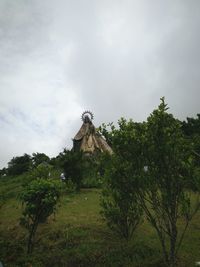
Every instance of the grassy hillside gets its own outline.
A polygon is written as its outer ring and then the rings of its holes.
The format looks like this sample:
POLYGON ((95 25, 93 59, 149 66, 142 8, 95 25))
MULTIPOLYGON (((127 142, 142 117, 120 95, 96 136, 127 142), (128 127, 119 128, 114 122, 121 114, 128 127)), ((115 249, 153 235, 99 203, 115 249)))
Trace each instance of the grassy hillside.
MULTIPOLYGON (((119 266, 148 267, 153 266, 157 267, 162 266, 162 257, 157 237, 152 228, 145 221, 138 229, 133 240, 128 243, 113 234, 106 226, 99 213, 100 209, 99 203, 100 189, 82 189, 79 194, 67 193, 63 194, 56 215, 49 218, 48 222, 40 226, 36 235, 35 248, 32 256, 26 256, 26 240, 27 234, 26 230, 19 225, 19 219, 21 215, 22 209, 18 196, 26 179, 26 175, 22 175, 14 178, 10 177, 0 178, 0 185, 1 206, 0 211, 0 261, 7 267, 11 266, 16 267, 31 266, 35 267, 44 266, 56 266, 61 267, 72 266, 119 266)), ((188 231, 179 255, 180 259, 179 266, 191 267, 195 266, 195 262, 200 260, 200 211, 194 219, 188 231)), ((58 177, 58 173, 56 171, 53 176, 58 177)))

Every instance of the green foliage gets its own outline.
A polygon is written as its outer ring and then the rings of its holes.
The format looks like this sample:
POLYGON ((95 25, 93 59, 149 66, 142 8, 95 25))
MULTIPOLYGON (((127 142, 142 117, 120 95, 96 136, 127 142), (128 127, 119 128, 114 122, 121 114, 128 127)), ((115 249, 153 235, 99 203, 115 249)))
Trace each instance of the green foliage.
POLYGON ((113 140, 115 127, 113 123, 110 123, 106 125, 104 122, 97 130, 106 140, 108 144, 112 147, 113 145, 113 140), (110 131, 106 128, 109 127, 110 129, 110 131))
POLYGON ((69 179, 73 182, 76 187, 76 190, 79 191, 82 183, 83 177, 83 160, 84 162, 83 154, 80 152, 76 152, 72 151, 64 150, 62 154, 60 154, 60 159, 62 168, 63 168, 66 179, 66 180, 70 180, 69 179))
MULTIPOLYGON (((50 261, 53 266, 140 266, 149 267, 166 265, 162 259, 162 252, 168 266, 194 266, 195 262, 199 260, 199 216, 200 168, 199 155, 200 149, 199 118, 190 118, 185 122, 180 122, 167 112, 167 106, 162 98, 161 104, 149 117, 146 123, 137 123, 123 119, 119 120, 117 129, 111 123, 108 130, 106 124, 100 128, 108 142, 114 150, 114 156, 103 155, 103 161, 96 158, 87 158, 65 150, 49 162, 58 167, 51 171, 53 177, 58 179, 65 165, 67 180, 66 184, 62 184, 61 204, 58 212, 57 219, 48 224, 41 226, 37 233, 39 238, 37 242, 33 242, 38 225, 45 221, 54 212, 60 192, 56 184, 48 179, 49 165, 39 163, 46 161, 41 153, 36 153, 37 160, 33 161, 34 170, 31 163, 23 166, 23 159, 14 158, 10 164, 10 171, 7 176, 0 179, 1 222, 0 227, 0 259, 7 266, 48 266, 50 261), (25 255, 25 231, 18 223, 22 208, 19 204, 17 196, 22 190, 21 199, 24 203, 23 215, 21 221, 29 232, 28 251, 31 252, 35 243, 35 249, 31 255, 25 255), (81 190, 79 194, 69 194, 74 188, 100 186, 103 172, 105 181, 101 201, 101 208, 99 204, 99 196, 102 190, 81 190), (128 243, 107 229, 105 224, 99 215, 99 210, 103 208, 102 213, 111 229, 127 239, 132 239, 128 243), (140 227, 138 231, 134 231, 140 221, 141 208, 147 218, 140 227), (31 179, 25 173, 19 176, 15 176, 18 170, 25 172, 31 168, 31 179), (29 184, 26 188, 22 188, 22 184, 29 184), (193 218, 190 228, 187 227, 193 218), (130 238, 134 232, 134 239, 130 238), (8 175, 13 173, 13 177, 8 175), (186 242, 182 242, 184 238, 186 242)), ((8 173, 5 168, 0 174, 8 173)))
POLYGON ((189 136, 200 135, 200 114, 197 114, 197 118, 189 118, 188 116, 187 120, 182 122, 182 128, 185 135, 189 136))
POLYGON ((40 223, 44 223, 51 214, 55 212, 56 205, 58 201, 59 197, 59 189, 58 184, 50 180, 38 179, 39 180, 32 181, 24 190, 21 194, 20 198, 24 206, 23 216, 21 218, 21 224, 27 229, 29 233, 28 244, 28 253, 32 252, 33 244, 33 239, 35 235, 37 228, 40 223))
MULTIPOLYGON (((1 210, 0 239, 0 258, 4 266, 22 267, 33 266, 49 266, 49 262, 53 266, 98 266, 149 267, 166 266, 163 262, 159 242, 155 232, 145 219, 143 223, 135 233, 133 239, 127 242, 107 229, 106 225, 99 215, 99 196, 102 190, 94 189, 87 190, 85 189, 78 194, 65 194, 60 199, 56 214, 56 218, 50 218, 48 223, 39 225, 34 244, 34 249, 31 255, 26 255, 26 230, 19 226, 18 222, 22 209, 21 203, 16 198, 8 199, 1 210)), ((195 267, 195 262, 199 260, 200 233, 199 229, 200 211, 195 217, 186 234, 184 243, 180 251, 179 258, 181 261, 178 266, 195 267)), ((181 219, 179 223, 180 229, 184 225, 181 219)), ((14 177, 13 179, 18 183, 18 177, 14 177)), ((4 184, 0 184, 0 188, 4 187, 4 184)), ((11 182, 11 178, 7 182, 11 182)))
POLYGON ((106 178, 105 187, 102 193, 101 201, 101 205, 103 209, 101 213, 106 220, 109 227, 117 233, 124 238, 128 240, 132 238, 134 232, 141 221, 142 210, 139 204, 138 197, 136 193, 137 187, 134 177, 129 175, 129 163, 125 160, 122 162, 120 158, 114 155, 111 160, 112 167, 106 171, 105 180, 106 178))
POLYGON ((134 123, 132 120, 128 121, 122 118, 118 123, 118 129, 111 125, 111 132, 107 130, 105 124, 101 130, 112 144, 112 147, 115 153, 111 160, 111 164, 107 166, 108 169, 106 178, 107 182, 107 186, 103 196, 103 204, 104 212, 107 217, 108 222, 117 225, 116 222, 125 228, 119 219, 125 217, 121 211, 128 211, 128 207, 131 208, 131 202, 128 202, 134 193, 134 204, 139 203, 145 214, 148 220, 156 231, 160 242, 165 260, 168 266, 175 266, 177 258, 177 254, 181 245, 190 221, 199 209, 200 205, 199 199, 200 187, 200 172, 196 160, 194 150, 194 138, 192 141, 186 138, 182 130, 182 124, 167 112, 168 108, 163 98, 161 98, 161 103, 158 108, 151 114, 146 123, 134 123), (178 227, 178 221, 181 217, 184 221, 184 227, 180 230, 178 227), (192 190, 195 194, 196 201, 191 202, 192 190), (127 205, 124 208, 123 201, 127 205))
POLYGON ((82 188, 100 188, 102 187, 103 181, 102 177, 98 174, 95 175, 94 173, 92 176, 85 176, 83 179, 82 184, 82 188))
POLYGON ((50 164, 46 163, 39 163, 41 164, 37 165, 37 167, 32 170, 31 175, 32 177, 37 178, 42 178, 46 179, 50 177, 52 168, 53 168, 50 164))
POLYGON ((67 195, 72 194, 76 192, 76 188, 72 181, 69 179, 70 180, 62 181, 61 191, 61 195, 67 195))
POLYGON ((187 118, 187 120, 182 122, 182 128, 185 135, 190 142, 192 146, 193 150, 193 154, 195 159, 195 163, 197 167, 197 169, 200 165, 200 114, 197 114, 197 118, 187 118))
POLYGON ((103 183, 102 176, 101 156, 100 154, 99 154, 91 156, 84 156, 82 160, 82 169, 83 177, 82 184, 82 188, 101 188, 103 183))
POLYGON ((177 258, 177 254, 190 221, 199 208, 200 202, 199 204, 198 197, 194 209, 191 205, 191 193, 188 191, 197 186, 199 178, 194 176, 194 170, 192 148, 191 144, 186 140, 182 131, 180 122, 178 120, 174 119, 172 115, 166 112, 168 108, 164 101, 163 97, 158 109, 153 111, 147 121, 144 146, 145 150, 144 149, 145 160, 148 167, 144 180, 145 184, 138 192, 140 197, 141 204, 150 223, 156 230, 161 243, 165 260, 168 266, 175 266, 177 258), (184 228, 181 233, 178 228, 178 220, 181 216, 185 221, 184 228))
POLYGON ((31 156, 27 154, 22 155, 24 156, 13 157, 11 161, 9 162, 8 163, 8 167, 7 169, 8 175, 19 175, 23 173, 28 171, 31 167, 32 165, 31 156))
POLYGON ((118 123, 118 129, 112 127, 112 133, 109 135, 112 136, 112 147, 115 153, 110 159, 107 159, 107 164, 105 176, 105 187, 102 194, 101 205, 103 209, 102 213, 106 220, 109 227, 116 232, 128 240, 133 236, 133 234, 141 220, 142 213, 137 192, 139 183, 138 169, 143 169, 141 155, 137 152, 141 149, 139 139, 141 137, 140 132, 144 125, 134 123, 131 121, 127 122, 125 119, 121 119, 118 123))
POLYGON ((23 183, 26 178, 26 174, 23 174, 19 176, 6 176, 1 178, 0 181, 0 208, 3 207, 3 206, 10 198, 17 197, 20 192, 21 192, 22 186, 23 183))
POLYGON ((44 153, 40 153, 36 152, 38 153, 33 153, 32 156, 32 162, 34 167, 36 167, 41 164, 48 163, 50 162, 50 158, 45 154, 44 153))

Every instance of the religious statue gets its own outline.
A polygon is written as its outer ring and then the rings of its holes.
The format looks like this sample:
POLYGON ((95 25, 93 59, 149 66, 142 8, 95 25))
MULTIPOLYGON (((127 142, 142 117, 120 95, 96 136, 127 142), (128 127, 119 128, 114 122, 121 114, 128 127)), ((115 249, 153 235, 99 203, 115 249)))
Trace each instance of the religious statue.
POLYGON ((85 111, 82 115, 82 119, 83 123, 80 129, 76 135, 73 140, 73 150, 76 151, 83 151, 83 152, 88 154, 92 154, 100 152, 106 152, 110 154, 112 154, 113 153, 111 148, 107 143, 105 139, 96 131, 95 127, 92 122, 94 118, 93 114, 89 111, 85 111))

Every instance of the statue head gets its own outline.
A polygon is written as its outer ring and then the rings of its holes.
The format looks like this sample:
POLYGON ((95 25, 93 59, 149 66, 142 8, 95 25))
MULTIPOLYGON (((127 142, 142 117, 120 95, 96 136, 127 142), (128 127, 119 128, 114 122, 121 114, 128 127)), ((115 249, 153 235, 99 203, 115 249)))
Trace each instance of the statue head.
POLYGON ((84 113, 83 111, 82 117, 81 117, 83 122, 86 123, 91 123, 94 117, 93 113, 89 111, 85 111, 84 113))
POLYGON ((91 121, 91 120, 88 115, 85 115, 84 118, 84 123, 90 123, 91 121))

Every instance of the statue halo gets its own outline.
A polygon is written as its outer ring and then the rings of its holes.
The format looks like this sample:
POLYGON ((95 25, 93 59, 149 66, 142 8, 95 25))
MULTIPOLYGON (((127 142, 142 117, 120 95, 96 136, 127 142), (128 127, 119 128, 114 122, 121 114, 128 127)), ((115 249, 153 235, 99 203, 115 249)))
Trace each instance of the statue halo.
POLYGON ((84 111, 82 114, 81 118, 83 122, 85 121, 85 117, 88 116, 91 121, 94 119, 94 116, 92 112, 90 111, 84 111))

